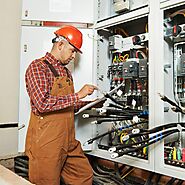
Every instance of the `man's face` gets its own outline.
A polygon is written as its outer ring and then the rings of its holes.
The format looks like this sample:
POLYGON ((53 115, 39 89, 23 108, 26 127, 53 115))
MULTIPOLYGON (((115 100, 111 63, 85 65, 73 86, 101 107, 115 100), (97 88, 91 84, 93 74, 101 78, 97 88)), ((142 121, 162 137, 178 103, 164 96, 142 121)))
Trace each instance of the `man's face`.
POLYGON ((70 61, 74 59, 77 51, 76 50, 73 46, 66 41, 64 42, 62 43, 64 43, 60 53, 61 62, 63 65, 67 65, 70 61))

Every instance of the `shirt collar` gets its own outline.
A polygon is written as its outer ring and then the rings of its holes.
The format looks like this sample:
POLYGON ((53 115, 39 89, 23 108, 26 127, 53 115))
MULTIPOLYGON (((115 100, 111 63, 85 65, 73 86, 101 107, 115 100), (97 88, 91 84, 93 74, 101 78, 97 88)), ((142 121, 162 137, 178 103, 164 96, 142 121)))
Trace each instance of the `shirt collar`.
POLYGON ((58 66, 59 65, 61 65, 60 61, 55 58, 51 53, 47 52, 45 56, 45 58, 50 64, 58 66))

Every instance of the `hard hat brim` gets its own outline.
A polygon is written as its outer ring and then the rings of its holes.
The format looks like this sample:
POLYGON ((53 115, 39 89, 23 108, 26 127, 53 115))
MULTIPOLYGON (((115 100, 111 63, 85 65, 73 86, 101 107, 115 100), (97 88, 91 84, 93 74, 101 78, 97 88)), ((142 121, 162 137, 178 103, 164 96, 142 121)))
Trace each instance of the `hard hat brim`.
POLYGON ((77 51, 78 52, 81 54, 82 54, 82 51, 76 47, 68 41, 70 45, 72 45, 77 51))

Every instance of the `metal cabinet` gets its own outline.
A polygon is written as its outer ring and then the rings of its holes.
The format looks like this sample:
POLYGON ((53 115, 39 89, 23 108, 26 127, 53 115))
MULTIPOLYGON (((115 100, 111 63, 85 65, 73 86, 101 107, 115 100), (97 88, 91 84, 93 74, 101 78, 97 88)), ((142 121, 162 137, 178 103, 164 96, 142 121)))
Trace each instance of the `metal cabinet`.
POLYGON ((69 22, 70 22, 93 23, 94 19, 94 4, 93 0, 87 0, 89 1, 83 0, 77 0, 79 1, 73 0, 46 0, 48 1, 42 0, 34 0, 30 1, 26 0, 22 0, 22 20, 35 20, 48 21, 69 22))

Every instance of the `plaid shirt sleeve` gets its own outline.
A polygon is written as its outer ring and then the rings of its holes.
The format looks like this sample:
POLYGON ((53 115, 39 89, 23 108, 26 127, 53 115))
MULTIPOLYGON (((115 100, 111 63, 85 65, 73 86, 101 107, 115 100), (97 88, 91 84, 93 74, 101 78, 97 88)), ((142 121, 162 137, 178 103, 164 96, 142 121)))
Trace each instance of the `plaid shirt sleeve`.
POLYGON ((75 103, 78 102, 79 99, 77 94, 76 93, 62 96, 54 96, 50 95, 50 91, 46 75, 45 68, 41 65, 36 64, 38 63, 32 63, 28 68, 26 72, 25 78, 26 82, 26 86, 29 96, 30 96, 31 104, 41 113, 59 110, 70 106, 74 106, 75 103))
POLYGON ((76 112, 81 108, 91 102, 93 101, 83 101, 79 100, 79 101, 75 103, 74 108, 75 112, 76 112))

